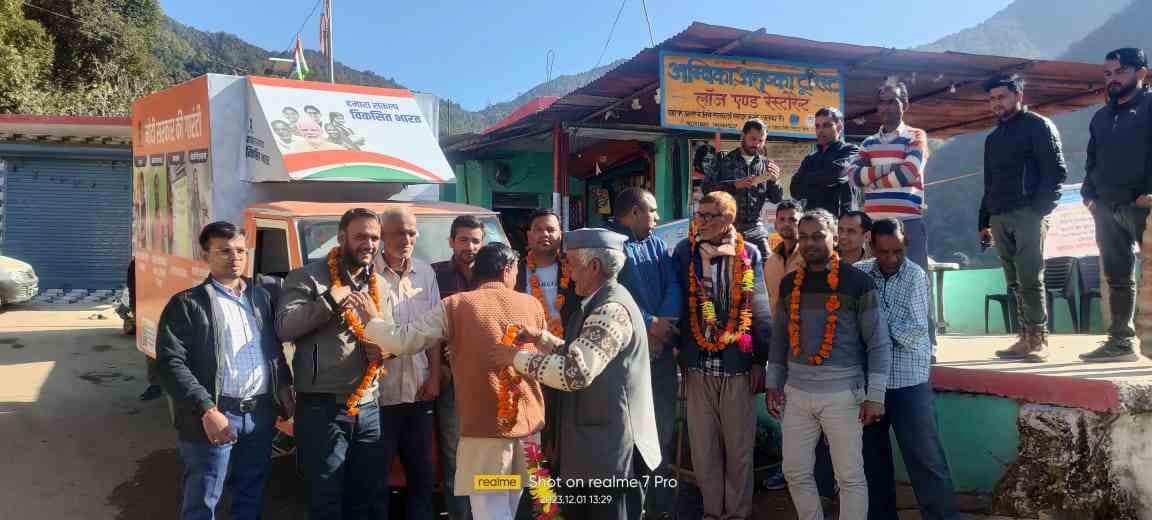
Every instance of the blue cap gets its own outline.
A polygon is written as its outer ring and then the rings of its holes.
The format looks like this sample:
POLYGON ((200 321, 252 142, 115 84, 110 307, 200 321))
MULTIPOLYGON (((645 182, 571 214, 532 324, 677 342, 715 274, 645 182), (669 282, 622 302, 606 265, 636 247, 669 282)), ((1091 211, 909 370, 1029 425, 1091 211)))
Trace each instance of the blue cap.
POLYGON ((603 228, 584 228, 566 233, 563 237, 564 246, 565 250, 571 250, 593 248, 602 248, 623 251, 625 242, 628 240, 625 235, 603 228))

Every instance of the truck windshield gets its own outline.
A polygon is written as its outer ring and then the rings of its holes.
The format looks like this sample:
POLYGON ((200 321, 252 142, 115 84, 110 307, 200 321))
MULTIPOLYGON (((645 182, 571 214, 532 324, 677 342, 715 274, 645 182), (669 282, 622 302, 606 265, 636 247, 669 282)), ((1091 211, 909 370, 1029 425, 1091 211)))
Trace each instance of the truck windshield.
MULTIPOLYGON (((418 215, 417 220, 418 236, 414 253, 414 257, 428 263, 433 263, 451 259, 452 253, 448 239, 453 216, 443 215, 418 215)), ((338 217, 323 217, 325 218, 303 219, 300 223, 300 232, 302 251, 307 263, 323 260, 331 249, 337 245, 338 217)), ((485 232, 484 242, 501 242, 507 244, 508 240, 496 216, 492 215, 478 215, 477 218, 484 224, 485 232)))

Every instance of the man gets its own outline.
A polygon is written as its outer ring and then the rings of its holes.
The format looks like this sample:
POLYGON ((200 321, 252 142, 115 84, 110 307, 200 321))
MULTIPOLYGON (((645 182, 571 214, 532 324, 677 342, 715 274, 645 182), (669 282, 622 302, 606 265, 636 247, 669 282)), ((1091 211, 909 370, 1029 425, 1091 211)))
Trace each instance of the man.
POLYGON ((918 266, 906 260, 906 241, 900 220, 886 219, 874 223, 871 240, 876 257, 854 266, 871 276, 887 319, 892 346, 892 363, 884 399, 885 414, 876 422, 863 428, 864 466, 867 479, 869 501, 868 519, 887 520, 898 518, 893 461, 889 430, 893 430, 923 518, 933 520, 951 520, 959 517, 955 507, 954 487, 935 419, 934 394, 929 379, 932 352, 929 337, 929 302, 925 288, 928 282, 927 274, 918 266))
POLYGON ((858 147, 845 142, 842 137, 844 122, 842 113, 834 107, 825 107, 818 110, 815 115, 815 126, 817 137, 817 150, 805 157, 790 183, 792 197, 805 200, 807 209, 825 209, 838 218, 855 207, 855 199, 852 186, 848 179, 848 169, 858 151, 858 147))
POLYGON ((764 264, 764 277, 769 299, 770 313, 774 309, 779 298, 779 283, 787 274, 793 271, 803 264, 803 257, 798 247, 797 236, 797 228, 799 217, 804 210, 802 201, 786 200, 777 204, 775 220, 775 230, 782 240, 774 249, 770 250, 764 264))
POLYGON ((838 243, 837 250, 844 262, 852 265, 872 257, 868 247, 871 237, 871 232, 873 225, 873 220, 864 211, 852 210, 844 213, 838 220, 838 243))
POLYGON ((375 519, 374 502, 380 481, 388 476, 388 463, 379 457, 380 426, 376 381, 367 386, 357 404, 358 413, 351 415, 344 405, 357 389, 364 376, 370 359, 381 359, 379 347, 358 337, 348 320, 352 302, 350 295, 360 293, 384 295, 386 282, 372 267, 381 239, 381 227, 377 214, 365 208, 356 208, 346 212, 340 219, 337 236, 338 246, 326 261, 312 263, 291 272, 286 278, 277 316, 277 329, 282 340, 296 342, 293 368, 300 411, 295 421, 294 430, 298 446, 298 462, 306 485, 309 515, 313 519, 375 519), (339 274, 333 281, 332 270, 339 274))
MULTIPOLYGON (((454 481, 456 470, 457 446, 460 438, 459 419, 456 408, 455 390, 450 363, 445 350, 441 360, 447 368, 441 370, 441 390, 436 402, 436 413, 446 509, 451 520, 466 520, 472 517, 468 496, 455 496, 454 481)), ((431 265, 436 274, 441 298, 447 298, 458 293, 475 289, 478 285, 474 272, 475 258, 483 244, 485 235, 483 225, 479 219, 470 215, 461 215, 454 219, 450 228, 449 245, 454 254, 450 260, 435 263, 431 265)))
POLYGON ((1111 315, 1107 341, 1095 350, 1079 357, 1086 362, 1137 361, 1135 332, 1133 323, 1136 293, 1135 276, 1136 256, 1132 246, 1140 246, 1152 201, 1152 140, 1152 97, 1145 84, 1148 73, 1147 58, 1143 50, 1135 48, 1121 48, 1106 54, 1105 75, 1108 92, 1108 103, 1097 111, 1090 125, 1090 138, 1087 150, 1086 175, 1081 191, 1085 204, 1093 215, 1103 274, 1108 286, 1108 301, 1111 315))
POLYGON ((781 299, 777 306, 768 370, 766 403, 769 413, 782 420, 783 444, 783 468, 799 520, 821 520, 825 517, 813 474, 814 450, 823 432, 828 442, 840 496, 840 520, 862 520, 867 517, 869 499, 862 452, 862 428, 883 418, 888 376, 892 361, 892 348, 881 304, 871 278, 833 255, 836 232, 835 219, 824 210, 814 210, 800 218, 798 235, 806 266, 789 275, 781 282, 781 299), (826 329, 834 331, 827 339, 826 329))
MULTIPOLYGON (((661 238, 652 234, 659 219, 657 202, 653 194, 641 188, 630 188, 621 192, 614 201, 615 219, 607 224, 605 228, 628 237, 624 249, 627 260, 618 277, 619 283, 629 291, 641 312, 647 331, 653 395, 662 459, 665 463, 658 471, 667 478, 670 463, 675 459, 675 430, 679 387, 673 348, 678 331, 676 323, 680 316, 683 294, 677 269, 667 245, 661 238)), ((650 518, 671 517, 674 512, 673 488, 667 485, 646 489, 645 512, 650 518)))
MULTIPOLYGON (((434 405, 440 391, 441 354, 437 349, 384 360, 382 366, 386 376, 379 380, 380 457, 385 463, 384 472, 397 454, 404 467, 406 479, 406 519, 432 519, 435 515, 433 497, 436 476, 433 459, 434 405)), ((435 274, 430 265, 412 257, 418 234, 415 215, 405 207, 388 208, 380 215, 383 254, 377 257, 375 268, 387 282, 386 289, 381 291, 392 303, 392 316, 396 323, 402 324, 414 321, 424 314, 440 307, 440 295, 435 274)), ((379 505, 387 512, 390 494, 386 485, 379 505)))
POLYGON ((561 510, 566 519, 639 519, 642 511, 642 491, 629 480, 660 466, 661 455, 653 405, 648 344, 641 312, 628 291, 615 280, 626 262, 624 251, 625 236, 603 229, 582 229, 569 233, 565 243, 575 291, 584 300, 565 328, 565 340, 525 323, 518 340, 537 344, 540 353, 509 348, 492 350, 493 366, 512 365, 523 376, 558 390, 555 457, 556 475, 563 479, 583 479, 585 487, 556 489, 567 498, 561 510), (603 486, 587 483, 594 479, 605 479, 603 486), (584 496, 587 500, 570 498, 584 496))
POLYGON ((760 251, 736 230, 737 204, 731 195, 717 190, 702 197, 696 216, 696 236, 682 241, 676 248, 674 255, 688 294, 682 312, 685 322, 679 345, 679 357, 686 397, 686 416, 694 472, 703 498, 703 517, 710 519, 742 519, 750 517, 753 497, 753 457, 756 427, 755 394, 762 392, 771 328, 771 318, 760 251), (749 268, 753 273, 753 286, 747 288, 745 275, 749 268), (752 314, 750 323, 736 317, 746 312, 752 314), (741 309, 731 309, 732 302, 738 295, 741 309))
MULTIPOLYGON (((479 520, 513 520, 522 490, 495 490, 474 488, 477 475, 519 475, 523 486, 530 483, 526 471, 526 443, 538 443, 537 434, 544 424, 544 404, 539 384, 530 380, 521 380, 514 389, 504 378, 511 375, 510 359, 493 366, 488 358, 492 349, 504 350, 497 343, 502 341, 510 324, 523 324, 541 331, 547 324, 542 306, 533 297, 512 290, 518 271, 515 251, 502 243, 492 243, 482 248, 476 256, 474 274, 480 284, 476 289, 455 294, 416 320, 400 326, 394 324, 388 312, 379 313, 363 295, 353 295, 354 305, 366 323, 366 335, 386 352, 404 355, 435 347, 445 340, 452 346, 454 379, 460 388, 458 407, 461 433, 454 490, 470 499, 472 514, 479 520), (516 396, 514 417, 504 422, 498 411, 507 404, 499 402, 504 391, 516 396)), ((525 346, 525 352, 534 353, 536 348, 525 346)))
POLYGON ((776 203, 782 199, 783 190, 778 181, 780 170, 775 163, 761 156, 758 151, 764 146, 766 128, 762 120, 754 118, 747 120, 743 126, 740 147, 724 154, 714 175, 706 175, 702 188, 703 192, 724 191, 736 198, 738 209, 735 225, 736 230, 763 253, 768 250, 768 233, 761 220, 761 212, 766 201, 776 203))
POLYGON ((878 133, 864 140, 856 158, 849 167, 849 177, 853 184, 863 190, 865 199, 864 210, 872 219, 897 218, 903 221, 908 234, 910 259, 927 271, 927 244, 925 226, 923 222, 924 174, 928 156, 927 135, 923 130, 905 125, 903 117, 909 106, 908 86, 901 82, 887 82, 876 90, 877 112, 882 121, 878 133))
POLYGON ((1003 268, 1009 294, 1015 295, 1021 326, 1017 341, 1008 349, 995 352, 999 358, 1035 362, 1044 361, 1046 357, 1048 322, 1043 274, 1044 261, 1043 250, 1049 223, 1048 215, 1055 209, 1068 170, 1062 154, 1059 132, 1048 118, 1030 111, 1023 104, 1023 82, 1017 75, 997 75, 984 82, 984 90, 988 93, 992 112, 998 119, 998 126, 986 137, 984 164, 984 192, 979 212, 978 232, 982 244, 994 243, 1003 268))
POLYGON ((353 151, 360 151, 365 142, 365 138, 359 135, 353 130, 347 126, 344 115, 339 112, 330 112, 329 116, 330 122, 324 126, 325 130, 333 142, 353 151))
MULTIPOLYGON (((134 335, 136 330, 135 322, 136 312, 136 301, 135 268, 133 259, 129 264, 126 280, 128 302, 121 302, 116 311, 124 322, 122 330, 125 335, 134 335)), ((157 366, 157 360, 145 354, 147 380, 148 384, 144 392, 139 395, 139 401, 151 401, 163 396, 163 389, 160 384, 157 366)))
POLYGON ((181 519, 215 519, 215 510, 227 480, 232 495, 231 514, 234 519, 259 519, 263 511, 263 498, 277 414, 290 419, 295 411, 290 372, 274 329, 273 312, 268 291, 244 277, 248 260, 244 231, 227 222, 213 222, 203 229, 198 239, 211 276, 203 283, 172 296, 158 321, 157 368, 160 381, 171 399, 180 453, 185 466, 181 519))
POLYGON ((569 275, 564 272, 564 266, 560 256, 562 233, 559 216, 550 210, 537 210, 530 217, 527 235, 529 250, 521 264, 516 289, 534 296, 544 307, 548 316, 549 329, 555 335, 561 335, 569 317, 575 312, 579 305, 569 275))
POLYGON ((310 124, 319 127, 321 132, 322 132, 321 137, 325 139, 329 137, 327 133, 323 128, 324 124, 320 110, 316 107, 312 105, 306 105, 304 108, 304 112, 308 115, 311 120, 310 124))

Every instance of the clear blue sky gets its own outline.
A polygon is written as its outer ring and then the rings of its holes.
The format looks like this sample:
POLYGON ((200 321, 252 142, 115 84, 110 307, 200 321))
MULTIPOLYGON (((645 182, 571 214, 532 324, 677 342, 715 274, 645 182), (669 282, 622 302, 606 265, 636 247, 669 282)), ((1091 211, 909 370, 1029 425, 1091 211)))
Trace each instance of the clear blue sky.
MULTIPOLYGON (((394 78, 407 87, 452 99, 471 110, 508 100, 546 79, 545 59, 549 48, 556 53, 552 77, 584 71, 595 66, 621 4, 620 0, 547 0, 445 1, 334 0, 336 59, 348 65, 394 78)), ((678 33, 695 21, 753 30, 765 26, 769 32, 813 39, 895 47, 911 47, 977 24, 1008 5, 1012 0, 968 0, 957 2, 878 0, 772 1, 646 0, 654 38, 657 43, 678 33)), ((202 30, 230 32, 269 50, 285 50, 317 0, 159 0, 170 17, 202 30)), ((631 57, 650 44, 641 0, 627 0, 602 62, 631 57)), ((305 48, 318 49, 319 10, 302 31, 305 48)))

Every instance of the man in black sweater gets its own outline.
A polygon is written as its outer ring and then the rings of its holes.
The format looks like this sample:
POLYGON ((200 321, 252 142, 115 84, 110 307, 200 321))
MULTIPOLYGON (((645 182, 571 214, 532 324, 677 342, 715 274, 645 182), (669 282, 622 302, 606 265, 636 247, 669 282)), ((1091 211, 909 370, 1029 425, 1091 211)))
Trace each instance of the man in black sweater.
POLYGON ((1008 349, 997 351, 996 355, 1003 359, 1039 362, 1046 359, 1048 320, 1045 301, 1046 296, 1042 274, 1044 265, 1043 248, 1049 225, 1049 215, 1056 206, 1061 185, 1068 175, 1057 128, 1048 118, 1030 111, 1023 104, 1023 82, 1017 75, 996 75, 985 82, 984 90, 988 93, 992 111, 999 120, 998 126, 986 137, 984 156, 984 192, 979 211, 979 235, 983 244, 994 242, 1003 267, 1008 289, 1016 297, 1021 326, 1017 341, 1008 349))
POLYGON ((1148 74, 1147 56, 1140 48, 1121 48, 1107 54, 1104 68, 1109 102, 1096 112, 1090 126, 1090 139, 1087 150, 1086 175, 1081 191, 1084 202, 1093 215, 1097 242, 1108 292, 1111 315, 1107 341, 1095 350, 1080 356, 1084 362, 1137 361, 1135 328, 1133 324, 1136 294, 1135 275, 1136 255, 1132 247, 1140 244, 1152 202, 1152 153, 1152 95, 1146 90, 1145 81, 1148 74))
POLYGON ((783 191, 779 183, 780 168, 774 162, 764 157, 760 153, 766 139, 766 126, 762 120, 754 118, 746 121, 742 129, 741 146, 722 155, 719 166, 714 174, 707 174, 702 185, 702 192, 724 191, 733 196, 737 204, 737 213, 734 225, 737 232, 741 233, 747 241, 756 245, 763 255, 768 249, 768 233, 761 220, 761 212, 765 202, 779 203, 782 199, 783 191))
POLYGON ((815 115, 815 124, 817 136, 817 150, 805 157, 791 180, 790 187, 792 198, 805 201, 805 209, 825 209, 838 219, 856 207, 853 188, 848 178, 848 169, 858 152, 858 147, 843 140, 844 119, 842 113, 834 107, 825 107, 818 110, 815 115))

